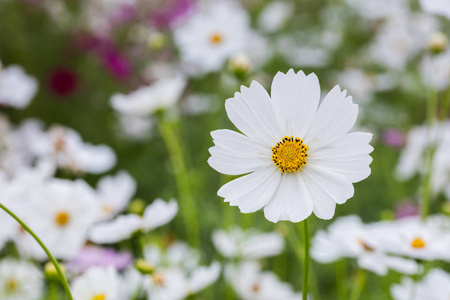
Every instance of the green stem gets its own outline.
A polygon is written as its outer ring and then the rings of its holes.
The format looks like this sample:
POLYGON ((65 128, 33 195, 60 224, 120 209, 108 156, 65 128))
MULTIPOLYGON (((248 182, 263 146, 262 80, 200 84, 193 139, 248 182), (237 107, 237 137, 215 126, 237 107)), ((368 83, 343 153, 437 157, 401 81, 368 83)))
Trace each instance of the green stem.
POLYGON ((358 272, 356 276, 354 286, 352 290, 352 292, 350 296, 350 300, 356 300, 360 299, 361 294, 366 280, 366 272, 362 269, 358 269, 358 272))
POLYGON ((346 264, 345 260, 343 260, 336 263, 336 285, 338 292, 338 299, 340 300, 344 300, 348 299, 347 285, 346 264))
POLYGON ((433 195, 432 186, 432 179, 433 159, 435 151, 435 145, 433 138, 435 133, 432 132, 433 127, 436 123, 437 115, 438 97, 438 93, 432 89, 429 93, 427 101, 427 127, 428 137, 425 162, 425 172, 422 189, 421 214, 422 219, 426 219, 428 215, 433 195))
POLYGON ((307 300, 308 293, 309 273, 310 254, 309 253, 310 247, 309 234, 308 223, 308 219, 303 220, 304 228, 304 240, 305 238, 304 247, 304 270, 303 279, 302 296, 302 300, 307 300))
POLYGON ((53 264, 56 269, 61 282, 64 288, 66 293, 69 300, 73 300, 69 285, 58 263, 48 249, 35 233, 17 216, 11 211, 1 203, 0 204, 0 208, 2 209, 17 221, 22 227, 25 230, 38 242, 41 247, 45 252, 50 260, 53 264))
POLYGON ((58 291, 57 293, 58 288, 55 282, 51 281, 49 284, 49 299, 54 300, 58 300, 58 291))
POLYGON ((168 152, 169 152, 172 165, 179 194, 180 204, 183 215, 186 228, 188 231, 188 238, 193 245, 198 247, 200 244, 200 238, 198 222, 196 208, 196 204, 192 195, 190 179, 185 162, 182 148, 175 130, 172 125, 161 118, 158 123, 161 135, 166 145, 168 152))

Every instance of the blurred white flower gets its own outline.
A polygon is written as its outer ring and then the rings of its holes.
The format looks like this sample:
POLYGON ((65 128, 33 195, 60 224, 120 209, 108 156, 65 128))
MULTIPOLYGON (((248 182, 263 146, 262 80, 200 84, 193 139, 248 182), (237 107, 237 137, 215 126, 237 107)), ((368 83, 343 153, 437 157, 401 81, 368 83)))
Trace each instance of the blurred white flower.
POLYGON ((159 110, 167 109, 173 107, 180 99, 186 85, 186 79, 180 75, 177 76, 160 79, 148 86, 140 88, 128 95, 118 94, 113 95, 110 101, 113 108, 120 113, 127 115, 143 116, 147 116, 159 110))
POLYGON ((450 298, 450 274, 440 269, 433 269, 419 282, 415 282, 410 278, 403 278, 402 283, 391 286, 391 294, 394 300, 421 300, 425 299, 440 300, 446 300, 450 298))
POLYGON ((288 19, 293 15, 294 11, 294 7, 293 3, 288 2, 284 1, 275 1, 268 3, 260 14, 258 20, 258 24, 260 28, 264 31, 269 32, 274 32, 280 30, 285 24, 288 19))
POLYGON ((166 224, 174 218, 178 211, 178 203, 174 200, 166 202, 161 199, 156 199, 153 203, 147 206, 142 216, 135 214, 122 215, 111 221, 96 224, 90 229, 89 239, 100 244, 106 244, 115 243, 128 238, 138 230, 149 231, 166 224))
POLYGON ((449 20, 450 18, 450 3, 446 0, 419 0, 419 2, 423 10, 429 13, 435 14, 447 17, 449 20))
POLYGON ((110 147, 105 145, 93 145, 88 143, 84 143, 80 135, 72 129, 58 125, 55 125, 50 128, 48 132, 53 153, 59 166, 75 172, 84 172, 96 174, 104 173, 112 168, 116 163, 116 155, 110 147))
MULTIPOLYGON (((89 228, 98 218, 99 209, 98 204, 94 190, 82 180, 72 181, 57 179, 53 179, 48 181, 40 187, 33 191, 32 198, 29 202, 24 212, 25 220, 46 245, 54 256, 61 259, 70 259, 75 257, 83 246, 87 239, 87 233, 89 228)), ((28 254, 39 260, 43 260, 48 259, 46 255, 35 242, 31 246, 18 244, 20 250, 24 255, 28 254)))
POLYGON ((301 295, 293 291, 292 287, 288 284, 280 281, 274 273, 267 271, 264 272, 260 270, 260 266, 256 262, 248 261, 249 262, 244 262, 238 265, 228 265, 225 270, 226 279, 231 285, 239 297, 239 299, 248 300, 263 300, 272 299, 295 300, 301 300, 301 295))
POLYGON ((3 300, 20 300, 24 299, 31 300, 37 300, 42 299, 44 283, 42 273, 37 267, 30 263, 25 261, 18 261, 6 258, 0 261, 0 298, 3 300))
POLYGON ((239 175, 251 173, 225 184, 217 193, 233 206, 238 206, 243 213, 252 213, 264 207, 265 217, 270 221, 288 220, 292 222, 300 222, 314 212, 317 217, 328 220, 334 216, 336 203, 341 204, 354 195, 353 183, 365 179, 371 173, 369 165, 373 159, 368 155, 374 149, 368 144, 372 137, 370 133, 347 133, 354 125, 358 112, 358 106, 337 86, 328 93, 320 105, 320 87, 318 79, 314 73, 307 76, 302 72, 295 73, 292 69, 286 74, 279 72, 272 81, 271 98, 262 86, 254 81, 249 88, 244 87, 232 98, 227 100, 225 106, 229 118, 244 135, 230 130, 216 130, 211 133, 215 146, 209 149, 211 156, 207 162, 219 172, 230 175, 239 175))
POLYGON ((97 185, 97 197, 100 202, 100 221, 108 220, 124 210, 128 205, 132 197, 136 191, 136 182, 127 172, 121 171, 115 176, 108 176, 101 178, 97 185))
POLYGON ((337 75, 337 80, 344 89, 348 89, 349 92, 354 98, 357 103, 364 103, 370 101, 372 97, 374 92, 378 91, 385 90, 392 88, 392 79, 387 75, 370 74, 360 69, 347 69, 337 75))
POLYGON ((388 255, 380 250, 380 235, 388 234, 383 223, 375 223, 368 225, 364 225, 358 216, 351 216, 341 217, 328 227, 327 231, 318 231, 312 241, 311 256, 317 261, 323 263, 328 263, 337 261, 343 258, 356 258, 358 264, 361 268, 369 270, 379 275, 383 276, 387 274, 390 268, 404 274, 415 274, 419 271, 419 267, 416 261, 388 255))
POLYGON ((410 258, 424 260, 450 260, 450 254, 448 250, 450 247, 450 237, 447 231, 440 229, 440 222, 427 221, 423 221, 418 217, 411 217, 409 218, 403 218, 389 224, 390 226, 385 230, 385 234, 379 236, 380 249, 385 252, 399 255, 410 258))
POLYGON ((153 118, 147 117, 134 115, 124 114, 119 113, 119 120, 120 128, 124 135, 131 138, 139 140, 151 137, 151 131, 154 126, 153 118))
POLYGON ((250 229, 245 231, 237 227, 235 227, 228 231, 220 230, 213 232, 213 243, 216 248, 224 257, 231 258, 258 259, 277 255, 282 253, 284 249, 284 239, 278 232, 260 233, 259 231, 250 229))
POLYGON ((368 20, 374 20, 386 18, 395 18, 403 14, 409 10, 409 2, 406 0, 346 0, 347 4, 355 10, 364 18, 368 20))
POLYGON ((450 82, 450 50, 446 51, 446 52, 434 55, 426 55, 422 60, 421 67, 421 71, 422 79, 429 89, 430 88, 440 91, 445 90, 448 86, 450 82))
POLYGON ((447 152, 450 146, 450 122, 437 123, 428 130, 426 125, 413 127, 408 134, 405 147, 402 152, 396 167, 395 174, 399 180, 407 180, 413 177, 416 173, 422 174, 426 169, 424 165, 425 154, 428 147, 434 145, 435 149, 432 168, 431 182, 434 193, 438 193, 445 189, 450 181, 450 157, 447 152))
POLYGON ((38 83, 36 79, 26 74, 20 66, 13 65, 5 68, 0 67, 0 105, 11 106, 19 109, 23 109, 27 107, 36 93, 38 87, 38 83))
POLYGON ((122 300, 121 296, 123 292, 120 290, 121 286, 120 283, 121 279, 115 268, 112 265, 107 267, 92 267, 80 276, 74 279, 71 285, 71 289, 74 299, 79 300, 122 300))
POLYGON ((200 266, 200 254, 198 250, 191 248, 185 244, 180 242, 176 242, 168 247, 164 252, 159 246, 149 245, 144 249, 144 255, 145 261, 155 269, 152 274, 147 280, 146 288, 149 295, 149 299, 172 299, 170 300, 184 299, 188 296, 196 293, 200 291, 216 281, 220 275, 221 268, 219 262, 214 262, 209 266, 200 266))
POLYGON ((383 24, 369 49, 370 57, 373 61, 389 69, 396 71, 402 71, 411 58, 428 47, 428 39, 431 34, 437 30, 438 26, 437 20, 430 16, 422 14, 402 14, 395 18, 389 20, 383 24))
POLYGON ((181 59, 186 65, 186 71, 190 74, 204 73, 219 70, 227 59, 234 54, 243 51, 247 45, 249 34, 250 36, 249 18, 246 11, 241 8, 238 3, 231 1, 216 1, 214 4, 205 2, 190 18, 176 28, 174 34, 175 41, 181 53, 181 59))

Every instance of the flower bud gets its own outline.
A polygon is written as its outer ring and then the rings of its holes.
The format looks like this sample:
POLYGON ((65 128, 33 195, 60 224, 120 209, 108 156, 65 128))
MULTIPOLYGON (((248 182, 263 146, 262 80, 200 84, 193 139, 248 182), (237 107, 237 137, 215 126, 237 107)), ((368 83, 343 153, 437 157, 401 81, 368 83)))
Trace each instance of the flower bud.
POLYGON ((151 274, 154 272, 154 267, 146 261, 143 259, 137 259, 134 264, 135 268, 142 274, 144 275, 151 274))
POLYGON ((128 210, 131 213, 142 215, 145 209, 146 205, 145 201, 142 199, 137 198, 139 199, 134 199, 130 204, 128 210))
POLYGON ((445 51, 447 47, 448 43, 448 39, 446 35, 441 32, 436 32, 431 35, 429 39, 428 46, 429 49, 432 53, 437 54, 445 51))
POLYGON ((231 57, 231 58, 228 63, 228 69, 238 77, 240 78, 245 76, 251 69, 252 68, 251 63, 251 61, 248 55, 244 53, 238 53, 231 57))
MULTIPOLYGON (((50 280, 59 280, 59 275, 56 268, 51 261, 49 261, 45 264, 44 268, 44 272, 46 277, 50 280)), ((65 273, 65 267, 63 264, 59 264, 59 266, 62 272, 65 273)))

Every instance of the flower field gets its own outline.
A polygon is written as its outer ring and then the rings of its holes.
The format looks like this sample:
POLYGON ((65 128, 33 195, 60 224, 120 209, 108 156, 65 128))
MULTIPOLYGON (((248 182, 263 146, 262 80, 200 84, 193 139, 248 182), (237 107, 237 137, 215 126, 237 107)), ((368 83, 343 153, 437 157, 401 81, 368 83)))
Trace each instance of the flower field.
POLYGON ((442 0, 213 0, 0 0, 0 300, 179 300, 183 299, 254 300, 450 300, 450 45, 450 4, 442 0))

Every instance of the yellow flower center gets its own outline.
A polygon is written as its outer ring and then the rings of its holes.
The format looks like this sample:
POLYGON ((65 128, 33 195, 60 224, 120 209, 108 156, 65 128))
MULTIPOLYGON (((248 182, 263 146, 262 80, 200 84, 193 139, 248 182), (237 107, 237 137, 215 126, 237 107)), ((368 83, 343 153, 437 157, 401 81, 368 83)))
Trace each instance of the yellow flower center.
POLYGON ((156 285, 163 286, 164 284, 164 277, 161 275, 163 274, 155 273, 152 276, 153 280, 156 285))
POLYGON ((358 238, 358 243, 362 246, 365 251, 370 252, 374 252, 374 249, 363 241, 363 240, 358 238))
POLYGON ((8 294, 13 294, 17 292, 19 288, 19 283, 14 279, 9 279, 5 281, 4 287, 7 295, 8 294))
POLYGON ((223 36, 221 33, 216 32, 210 35, 210 43, 214 45, 217 45, 223 42, 224 37, 223 36))
POLYGON ((293 136, 289 137, 286 136, 272 148, 272 160, 282 173, 286 172, 298 172, 303 166, 307 164, 306 159, 308 156, 307 150, 308 152, 309 147, 304 144, 302 139, 293 136))
POLYGON ((106 298, 105 294, 101 293, 103 294, 98 294, 94 296, 91 300, 105 300, 106 298))
POLYGON ((426 248, 426 244, 421 238, 417 238, 415 239, 411 242, 411 246, 416 249, 426 248))
POLYGON ((55 217, 55 220, 56 224, 60 227, 65 227, 70 221, 70 216, 67 212, 61 211, 63 212, 59 212, 55 217))

